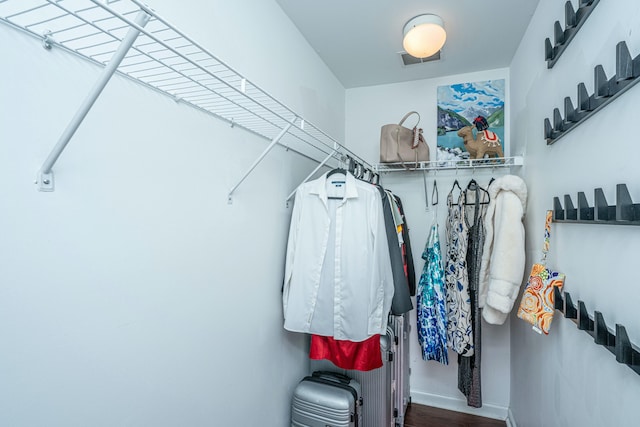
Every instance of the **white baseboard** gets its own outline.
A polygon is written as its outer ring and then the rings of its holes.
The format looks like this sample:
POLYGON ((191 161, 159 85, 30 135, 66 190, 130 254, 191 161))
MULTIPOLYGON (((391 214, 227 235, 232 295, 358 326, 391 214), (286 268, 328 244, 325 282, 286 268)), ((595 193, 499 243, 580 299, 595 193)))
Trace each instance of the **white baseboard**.
POLYGON ((510 408, 508 410, 508 415, 506 420, 507 426, 508 427, 517 427, 517 423, 516 425, 515 419, 512 412, 510 408))
MULTIPOLYGON (((420 404, 454 411, 464 413, 500 420, 507 420, 510 413, 509 408, 500 406, 488 404, 483 404, 482 408, 473 408, 467 405, 466 400, 453 398, 444 396, 421 392, 412 391, 411 396, 412 402, 420 404)), ((510 427, 516 427, 514 423, 510 427)))

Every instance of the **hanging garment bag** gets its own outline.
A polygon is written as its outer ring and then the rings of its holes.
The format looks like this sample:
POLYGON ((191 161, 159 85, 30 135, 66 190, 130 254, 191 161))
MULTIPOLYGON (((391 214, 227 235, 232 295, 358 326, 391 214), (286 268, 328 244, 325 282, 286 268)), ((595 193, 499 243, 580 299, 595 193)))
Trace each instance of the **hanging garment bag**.
POLYGON ((362 403, 361 386, 357 381, 345 375, 333 372, 318 371, 306 377, 299 383, 294 391, 291 412, 291 427, 363 427, 361 407, 362 403))

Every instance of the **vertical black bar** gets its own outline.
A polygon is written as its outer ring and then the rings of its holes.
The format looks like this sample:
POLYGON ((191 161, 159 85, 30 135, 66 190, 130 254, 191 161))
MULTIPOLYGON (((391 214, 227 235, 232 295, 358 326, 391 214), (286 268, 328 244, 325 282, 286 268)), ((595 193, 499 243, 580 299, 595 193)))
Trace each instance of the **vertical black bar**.
POLYGON ((559 108, 555 108, 553 114, 553 129, 556 131, 560 132, 564 131, 564 122, 561 115, 559 108))
POLYGON ((555 43, 556 45, 560 45, 564 44, 565 40, 565 35, 561 25, 559 21, 556 21, 554 25, 554 35, 555 43))
POLYGON ((554 51, 553 47, 549 38, 545 38, 545 60, 549 61, 553 59, 554 57, 554 51))
POLYGON ((574 107, 572 103, 572 101, 570 97, 565 97, 564 102, 564 106, 565 120, 568 122, 576 123, 578 121, 575 108, 574 107))
POLYGON ((544 136, 548 143, 552 138, 553 140, 553 129, 550 120, 547 118, 545 118, 544 123, 544 136))
POLYGON ((578 220, 594 220, 594 208, 589 206, 584 192, 578 192, 578 220))
POLYGON ((594 89, 595 87, 594 96, 597 98, 606 97, 610 96, 609 89, 608 78, 607 80, 606 74, 602 65, 597 65, 594 69, 594 89))
POLYGON ((578 329, 590 332, 594 330, 594 323, 589 317, 586 307, 585 303, 582 301, 578 301, 578 329))
POLYGON ((575 306, 572 301, 570 294, 566 291, 564 294, 564 314, 565 318, 573 319, 577 319, 577 310, 575 306))
POLYGON ((627 189, 626 184, 618 184, 616 188, 616 221, 634 221, 634 209, 632 200, 627 189))
POLYGON ((629 80, 633 78, 633 60, 626 44, 626 42, 622 41, 617 44, 616 49, 616 81, 629 80))
POLYGON ((620 324, 616 324, 616 338, 615 351, 616 359, 619 363, 632 364, 632 354, 633 350, 625 328, 625 327, 620 324))
POLYGON ((594 311, 594 339, 595 343, 609 347, 615 345, 615 338, 609 331, 606 324, 602 313, 598 311, 594 311))
POLYGON ((609 206, 607 201, 604 195, 602 188, 596 188, 594 191, 595 215, 595 219, 601 221, 606 221, 614 219, 609 216, 609 206))
POLYGON ((554 197, 553 201, 554 207, 554 215, 553 219, 556 220, 563 220, 565 219, 565 215, 564 210, 558 197, 554 197))
POLYGON ((578 97, 578 109, 581 111, 591 111, 589 99, 590 98, 586 88, 585 84, 581 82, 577 85, 578 97))
POLYGON ((560 290, 557 286, 554 286, 554 308, 564 313, 564 299, 562 294, 560 290))
POLYGON ((577 23, 576 14, 576 13, 572 5, 571 1, 567 1, 565 4, 565 24, 567 28, 571 28, 575 27, 577 23))
POLYGON ((577 220, 577 210, 574 206, 570 195, 565 195, 564 198, 565 216, 566 220, 577 220))

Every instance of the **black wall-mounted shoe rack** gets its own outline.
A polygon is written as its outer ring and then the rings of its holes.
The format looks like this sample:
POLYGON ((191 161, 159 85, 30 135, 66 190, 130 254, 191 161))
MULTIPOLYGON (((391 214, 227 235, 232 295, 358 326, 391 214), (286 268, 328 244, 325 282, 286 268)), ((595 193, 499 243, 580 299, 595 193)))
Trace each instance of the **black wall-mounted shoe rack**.
POLYGON ((626 184, 618 184, 616 187, 616 205, 609 205, 604 195, 602 188, 596 188, 594 191, 594 206, 589 206, 585 193, 580 191, 578 194, 578 208, 575 207, 570 195, 564 195, 564 208, 559 197, 554 197, 553 201, 554 205, 553 222, 596 224, 631 225, 640 226, 640 204, 633 202, 628 191, 626 184))
POLYGON ((586 120, 636 84, 640 79, 640 55, 632 58, 625 42, 621 40, 616 47, 616 74, 608 80, 602 65, 596 66, 594 70, 594 93, 589 95, 584 83, 579 83, 577 87, 577 107, 574 107, 571 97, 566 97, 564 101, 564 119, 559 109, 555 108, 553 112, 553 126, 549 118, 544 119, 544 135, 548 145, 551 145, 578 125, 586 120))
POLYGON ((545 38, 545 58, 547 62, 547 67, 551 69, 580 29, 600 0, 580 0, 578 11, 574 10, 571 0, 565 3, 565 28, 563 29, 559 21, 556 21, 554 25, 554 44, 553 47, 549 38, 545 38))
POLYGON ((625 364, 635 372, 640 375, 640 349, 630 341, 625 327, 620 324, 616 324, 615 331, 611 331, 607 326, 601 312, 595 311, 592 317, 587 311, 586 306, 583 301, 578 301, 577 307, 572 303, 571 295, 565 291, 564 296, 557 287, 554 289, 555 295, 555 309, 563 313, 565 318, 571 319, 577 326, 579 330, 583 330, 593 337, 595 343, 601 345, 614 354, 617 362, 625 364))

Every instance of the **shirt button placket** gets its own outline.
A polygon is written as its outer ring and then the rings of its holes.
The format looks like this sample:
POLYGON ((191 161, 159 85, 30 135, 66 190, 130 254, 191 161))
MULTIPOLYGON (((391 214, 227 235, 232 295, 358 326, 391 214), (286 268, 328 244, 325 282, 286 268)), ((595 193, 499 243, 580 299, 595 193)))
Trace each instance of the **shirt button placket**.
POLYGON ((337 207, 336 214, 336 219, 335 242, 333 242, 335 247, 335 257, 334 298, 334 336, 338 338, 344 338, 343 320, 341 300, 341 274, 341 246, 343 225, 342 210, 343 212, 344 201, 337 207))

